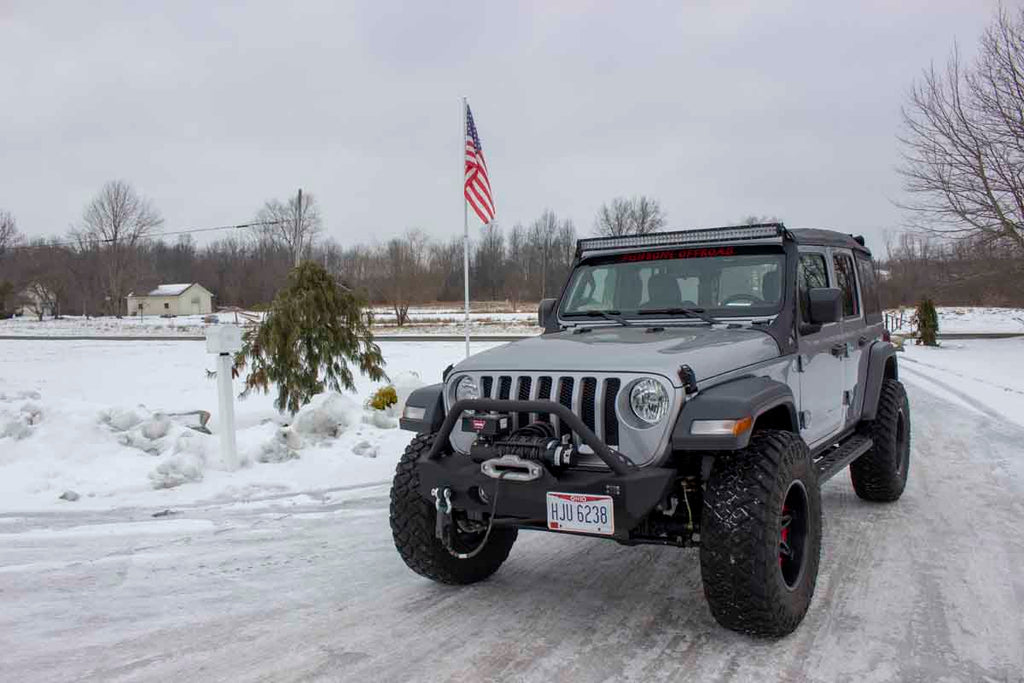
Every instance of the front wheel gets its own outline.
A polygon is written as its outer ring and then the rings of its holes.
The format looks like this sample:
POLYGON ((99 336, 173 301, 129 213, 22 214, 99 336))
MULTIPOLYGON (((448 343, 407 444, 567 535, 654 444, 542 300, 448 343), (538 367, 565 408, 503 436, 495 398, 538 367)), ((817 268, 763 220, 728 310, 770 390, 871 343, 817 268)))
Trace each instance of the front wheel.
POLYGON ((805 442, 795 433, 765 429, 754 434, 745 450, 717 455, 705 491, 702 519, 700 560, 704 590, 712 614, 723 627, 752 635, 778 637, 791 633, 802 620, 810 604, 815 587, 822 536, 820 495, 816 473, 805 442))
POLYGON ((472 557, 461 559, 447 549, 437 537, 435 529, 436 511, 434 503, 420 495, 416 461, 430 450, 434 439, 434 435, 417 435, 406 449, 397 467, 390 495, 390 524, 396 548, 404 561, 415 572, 440 583, 461 585, 474 583, 487 578, 495 572, 507 558, 517 536, 516 528, 494 528, 487 537, 483 529, 475 528, 457 529, 453 536, 455 551, 474 552, 472 557), (486 537, 486 545, 480 547, 486 537))

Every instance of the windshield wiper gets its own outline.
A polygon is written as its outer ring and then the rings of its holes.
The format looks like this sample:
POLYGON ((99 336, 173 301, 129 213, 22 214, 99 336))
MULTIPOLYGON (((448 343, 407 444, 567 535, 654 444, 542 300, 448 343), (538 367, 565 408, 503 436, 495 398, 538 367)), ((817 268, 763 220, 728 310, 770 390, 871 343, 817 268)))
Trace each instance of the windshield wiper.
POLYGON ((620 311, 608 309, 610 310, 597 310, 581 311, 566 313, 561 316, 566 318, 573 317, 601 317, 619 323, 624 326, 631 326, 631 323, 622 316, 620 311))
POLYGON ((665 308, 653 308, 641 309, 637 311, 637 315, 685 315, 689 317, 700 319, 710 324, 722 324, 722 321, 705 314, 703 309, 697 309, 682 307, 667 307, 665 308))

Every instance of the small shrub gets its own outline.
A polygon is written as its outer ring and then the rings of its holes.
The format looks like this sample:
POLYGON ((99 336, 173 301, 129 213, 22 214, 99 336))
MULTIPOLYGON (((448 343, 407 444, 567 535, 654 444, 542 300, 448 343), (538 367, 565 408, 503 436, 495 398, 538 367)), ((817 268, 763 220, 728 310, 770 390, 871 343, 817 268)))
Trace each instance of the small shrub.
POLYGON ((917 342, 919 345, 934 346, 938 346, 937 335, 939 328, 938 317, 932 300, 928 299, 923 299, 918 305, 916 313, 918 322, 918 330, 919 334, 917 342))
POLYGON ((354 390, 353 368, 374 381, 385 379, 383 358, 370 330, 364 323, 365 302, 349 290, 340 286, 321 265, 305 261, 290 272, 286 286, 276 295, 270 309, 257 327, 247 329, 243 337, 243 348, 234 358, 233 376, 239 376, 247 369, 242 397, 253 391, 269 392, 272 384, 277 388, 276 408, 294 415, 317 394, 327 391, 354 390))
POLYGON ((368 406, 376 410, 383 411, 390 407, 398 403, 398 397, 395 387, 391 385, 387 385, 377 390, 371 397, 368 402, 368 406))

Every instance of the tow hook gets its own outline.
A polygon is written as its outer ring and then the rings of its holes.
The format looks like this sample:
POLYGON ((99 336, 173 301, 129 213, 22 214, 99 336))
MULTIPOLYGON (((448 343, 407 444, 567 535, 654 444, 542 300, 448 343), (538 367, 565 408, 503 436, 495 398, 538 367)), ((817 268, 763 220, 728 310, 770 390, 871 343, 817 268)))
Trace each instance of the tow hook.
POLYGON ((451 547, 452 509, 451 497, 452 493, 450 487, 442 488, 432 488, 431 493, 435 500, 436 516, 436 523, 435 532, 437 537, 447 549, 451 547))

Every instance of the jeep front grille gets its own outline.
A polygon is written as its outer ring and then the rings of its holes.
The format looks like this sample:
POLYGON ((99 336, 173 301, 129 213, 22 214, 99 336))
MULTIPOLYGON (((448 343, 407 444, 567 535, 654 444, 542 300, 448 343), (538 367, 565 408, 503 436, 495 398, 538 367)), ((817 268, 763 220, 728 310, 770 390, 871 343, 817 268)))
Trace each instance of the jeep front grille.
MULTIPOLYGON (((619 428, 615 405, 621 385, 620 378, 601 378, 592 376, 550 375, 483 375, 480 383, 484 397, 504 399, 513 396, 520 400, 555 400, 571 410, 606 443, 613 447, 618 447, 619 428), (494 386, 498 387, 497 395, 493 394, 494 386)), ((520 412, 512 415, 513 428, 518 428, 535 421, 552 421, 559 438, 570 432, 555 415, 520 412)), ((578 437, 574 437, 578 445, 578 437)))

